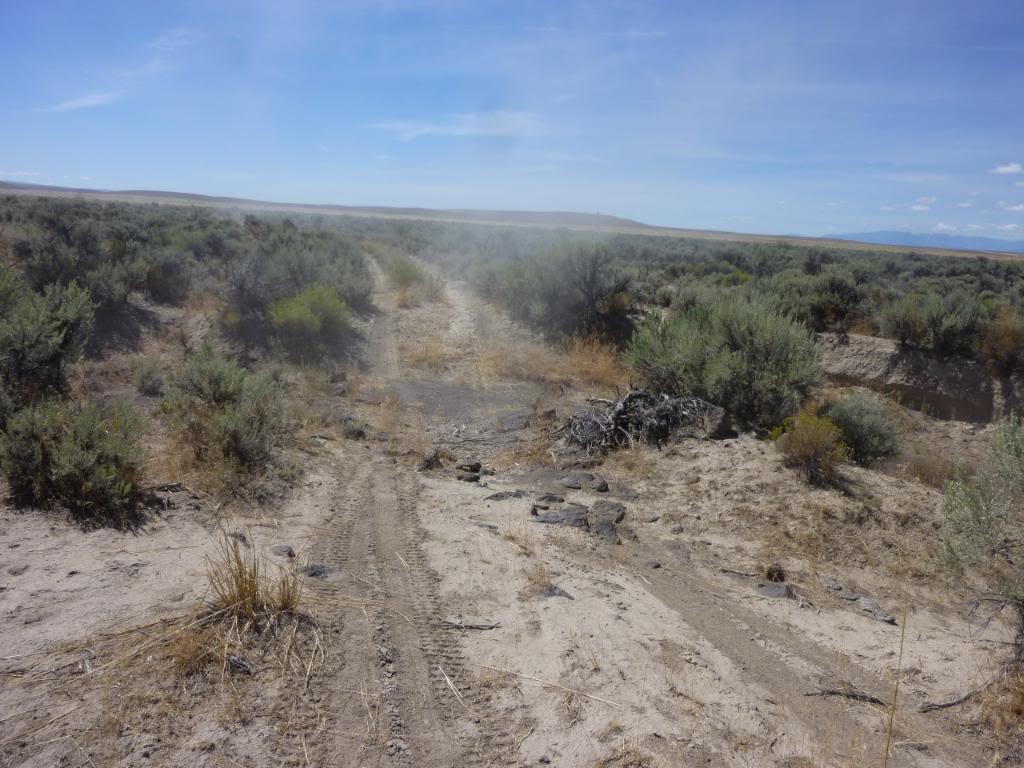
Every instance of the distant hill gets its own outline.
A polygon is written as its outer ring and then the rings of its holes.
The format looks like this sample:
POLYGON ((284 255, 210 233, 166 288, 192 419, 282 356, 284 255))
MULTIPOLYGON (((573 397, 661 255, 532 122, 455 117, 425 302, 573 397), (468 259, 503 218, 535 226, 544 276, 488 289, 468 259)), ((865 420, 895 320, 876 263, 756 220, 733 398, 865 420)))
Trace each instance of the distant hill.
POLYGON ((978 251, 991 251, 1024 254, 1024 241, 934 233, 916 233, 896 231, 876 231, 872 232, 835 235, 831 239, 847 240, 864 243, 884 245, 978 251))
POLYGON ((189 193, 148 190, 96 190, 0 181, 0 193, 33 194, 53 196, 77 196, 115 201, 158 202, 284 211, 331 213, 423 219, 457 220, 456 221, 605 230, 629 229, 634 230, 652 228, 641 222, 605 214, 558 211, 531 211, 409 208, 374 206, 348 206, 325 204, 281 203, 242 198, 213 196, 189 193))
POLYGON ((902 253, 908 250, 928 254, 971 258, 979 256, 1015 260, 1024 255, 1024 243, 997 239, 915 235, 898 232, 878 232, 818 238, 802 236, 743 233, 715 230, 686 229, 652 225, 612 215, 561 211, 534 211, 420 208, 372 206, 348 206, 318 203, 286 203, 188 193, 150 190, 96 190, 0 181, 0 194, 83 199, 140 204, 164 204, 266 212, 366 217, 477 224, 481 225, 563 229, 611 234, 629 234, 734 243, 786 244, 862 251, 902 253), (909 242, 908 237, 922 239, 909 242))

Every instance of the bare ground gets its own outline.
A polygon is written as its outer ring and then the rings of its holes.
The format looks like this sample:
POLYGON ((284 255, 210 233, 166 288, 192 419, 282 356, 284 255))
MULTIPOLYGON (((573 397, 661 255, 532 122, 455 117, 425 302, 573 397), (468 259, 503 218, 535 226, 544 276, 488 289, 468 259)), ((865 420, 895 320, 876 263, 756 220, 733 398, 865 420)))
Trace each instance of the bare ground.
POLYGON ((991 764, 995 747, 973 727, 970 712, 916 713, 920 703, 949 698, 986 679, 1008 635, 997 621, 982 632, 963 608, 965 596, 943 572, 936 548, 939 492, 894 474, 849 469, 850 491, 808 490, 782 466, 770 445, 750 437, 623 452, 596 468, 611 484, 608 493, 565 489, 547 451, 545 410, 564 416, 583 394, 504 367, 501 361, 539 344, 458 285, 448 285, 446 302, 399 308, 395 292, 378 291, 379 313, 367 324, 367 365, 328 406, 371 424, 371 440, 346 440, 330 429, 307 441, 304 479, 283 504, 271 510, 215 510, 201 497, 179 491, 168 510, 136 534, 79 531, 57 516, 1 510, 0 613, 4 640, 0 676, 0 765, 406 766, 593 765, 881 766, 897 668, 901 683, 889 766, 978 766, 991 764), (307 602, 320 627, 294 655, 260 657, 253 676, 176 679, 152 641, 163 630, 153 621, 187 616, 204 595, 206 556, 224 531, 240 533, 271 562, 282 562, 271 546, 289 544, 302 562, 322 567, 306 580, 307 602), (585 504, 610 496, 628 508, 615 546, 580 530, 535 523, 529 508, 544 491, 585 504), (895 626, 872 618, 826 585, 827 578, 874 599, 898 621, 895 626), (768 598, 757 591, 767 564, 783 566, 795 597, 768 598), (494 470, 475 483, 458 480, 453 465, 472 459, 494 470), (451 453, 441 469, 417 471, 419 459, 435 447, 451 453), (885 704, 813 694, 832 689, 864 692, 885 704), (503 489, 523 496, 487 500, 503 489))

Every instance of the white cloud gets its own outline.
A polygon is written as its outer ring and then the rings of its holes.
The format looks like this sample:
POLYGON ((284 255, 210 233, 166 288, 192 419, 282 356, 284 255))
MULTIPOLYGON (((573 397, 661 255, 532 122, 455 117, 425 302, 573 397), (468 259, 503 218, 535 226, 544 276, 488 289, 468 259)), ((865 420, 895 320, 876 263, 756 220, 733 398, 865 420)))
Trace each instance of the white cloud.
POLYGON ((880 206, 880 211, 884 211, 888 212, 897 210, 897 206, 887 205, 884 205, 880 206))
POLYGON ((988 229, 987 225, 972 224, 968 224, 967 229, 976 231, 988 229))
POLYGON ((193 45, 201 39, 201 33, 196 30, 185 28, 176 28, 164 33, 149 42, 146 46, 152 49, 164 52, 170 52, 193 45))
POLYGON ((1024 212, 1024 203, 1020 203, 1016 204, 1005 205, 1005 210, 1015 212, 1024 212))
POLYGON ((845 201, 831 201, 826 203, 826 207, 834 208, 839 207, 843 205, 845 201))
POLYGON ((39 176, 38 172, 30 171, 4 171, 0 170, 0 177, 9 177, 7 178, 16 177, 18 178, 31 177, 39 176))
POLYGON ((1009 224, 996 226, 997 228, 1003 231, 1016 231, 1020 229, 1020 225, 1013 223, 1009 224))
POLYGON ((921 212, 930 211, 930 206, 923 204, 915 204, 910 207, 910 211, 921 212))
POLYGON ((1016 162, 1012 162, 1003 165, 997 166, 991 170, 991 173, 1005 175, 1014 175, 1024 173, 1024 166, 1020 163, 1016 162))
POLYGON ((916 202, 920 204, 929 205, 934 204, 937 200, 937 198, 933 196, 925 196, 923 197, 919 197, 916 202))
POLYGON ((954 225, 949 225, 942 222, 938 222, 934 227, 935 230, 941 232, 952 232, 957 230, 957 227, 954 225))
POLYGON ((961 203, 957 203, 955 207, 960 208, 964 208, 964 209, 973 207, 973 203, 967 202, 959 202, 961 203))
POLYGON ((80 109, 98 107, 113 103, 120 98, 120 94, 112 92, 99 92, 89 94, 73 99, 61 102, 51 106, 37 109, 36 112, 52 113, 78 110, 80 109))
POLYGON ((406 141, 427 136, 456 137, 521 137, 541 133, 541 120, 533 113, 498 110, 484 113, 462 113, 451 115, 445 120, 441 122, 397 121, 374 124, 370 127, 396 134, 401 140, 406 141))

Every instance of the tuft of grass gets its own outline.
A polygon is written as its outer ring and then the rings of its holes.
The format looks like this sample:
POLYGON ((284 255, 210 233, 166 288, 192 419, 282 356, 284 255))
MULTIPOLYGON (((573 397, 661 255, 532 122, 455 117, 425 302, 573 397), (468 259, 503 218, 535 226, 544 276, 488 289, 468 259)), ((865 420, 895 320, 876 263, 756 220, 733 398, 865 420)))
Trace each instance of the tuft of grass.
POLYGON ((911 477, 924 484, 941 490, 949 480, 963 480, 974 475, 974 467, 967 463, 955 461, 945 456, 931 454, 913 453, 906 466, 906 473, 911 477))
POLYGON ((840 431, 831 421, 808 412, 804 412, 795 418, 787 430, 777 441, 776 445, 783 455, 786 466, 797 469, 810 485, 835 485, 839 479, 839 465, 847 459, 847 451, 840 438, 840 431))
POLYGON ((436 372, 444 371, 452 357, 441 340, 437 338, 431 338, 413 342, 403 348, 401 358, 403 363, 415 367, 421 367, 436 372))
POLYGON ((211 607, 215 610, 235 615, 246 620, 256 622, 272 620, 276 614, 296 612, 301 601, 302 591, 301 577, 293 570, 281 569, 276 578, 264 573, 259 556, 256 552, 245 547, 236 538, 225 536, 219 546, 215 557, 208 561, 208 579, 212 596, 211 607))
POLYGON ((134 366, 132 375, 134 385, 139 393, 148 397, 159 397, 163 392, 165 382, 161 371, 159 358, 152 356, 142 356, 137 359, 134 366))

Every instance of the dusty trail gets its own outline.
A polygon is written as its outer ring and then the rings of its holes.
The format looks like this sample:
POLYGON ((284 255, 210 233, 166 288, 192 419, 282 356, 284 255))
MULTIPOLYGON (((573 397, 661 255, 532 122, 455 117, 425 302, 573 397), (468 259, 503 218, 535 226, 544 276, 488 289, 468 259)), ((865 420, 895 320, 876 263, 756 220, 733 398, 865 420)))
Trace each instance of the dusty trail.
MULTIPOLYGON (((326 566, 331 576, 324 582, 309 581, 328 631, 328 677, 317 682, 326 692, 323 710, 328 716, 320 728, 299 735, 307 750, 315 743, 319 764, 337 766, 389 765, 471 766, 514 765, 509 734, 497 725, 488 700, 469 683, 456 635, 436 625, 445 617, 437 594, 437 579, 422 551, 423 532, 417 516, 418 476, 377 446, 367 451, 360 445, 336 451, 337 476, 331 513, 320 524, 311 551, 311 562, 326 566), (354 597, 368 601, 365 610, 354 610, 340 600, 354 597)), ((392 319, 386 314, 376 317, 369 335, 369 375, 386 387, 401 379, 392 319)))

